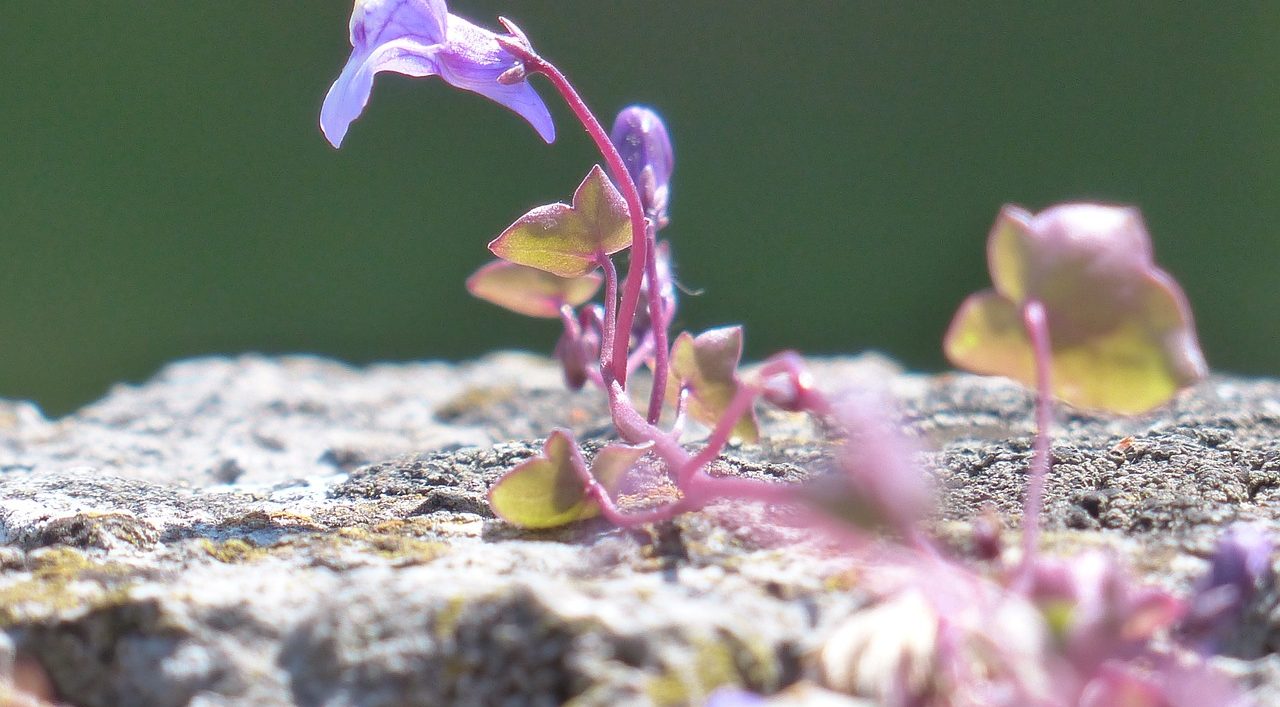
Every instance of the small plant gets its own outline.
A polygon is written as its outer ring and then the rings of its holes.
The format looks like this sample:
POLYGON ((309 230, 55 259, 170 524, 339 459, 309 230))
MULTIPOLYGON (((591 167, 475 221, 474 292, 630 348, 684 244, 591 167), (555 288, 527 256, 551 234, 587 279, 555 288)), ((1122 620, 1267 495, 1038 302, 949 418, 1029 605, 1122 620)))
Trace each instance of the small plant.
MULTIPOLYGON (((1052 399, 1123 413, 1145 411, 1206 374, 1185 299, 1172 279, 1154 266, 1147 232, 1134 209, 1082 204, 1055 207, 1035 216, 1013 206, 1002 211, 987 247, 994 288, 968 298, 944 340, 947 354, 957 365, 977 372, 1010 376, 1036 388, 1038 433, 1017 564, 1007 562, 999 518, 975 518, 976 563, 944 552, 923 530, 932 503, 910 441, 894 425, 892 403, 866 390, 834 400, 819 392, 797 353, 772 356, 747 377, 738 372, 743 342, 741 326, 668 337, 677 304, 669 244, 657 236, 669 223, 673 150, 664 124, 652 109, 624 108, 608 134, 562 72, 539 55, 515 23, 500 18, 506 33, 488 31, 448 12, 442 0, 357 0, 350 22, 352 55, 325 100, 320 126, 335 148, 362 110, 379 71, 441 78, 512 109, 550 143, 555 137, 549 113, 528 82, 537 75, 549 81, 595 144, 605 165, 591 167, 568 202, 539 206, 517 219, 488 245, 497 260, 483 266, 466 281, 472 294, 523 315, 560 320, 562 330, 555 352, 571 389, 591 385, 604 393, 618 438, 587 459, 568 429, 552 430, 540 454, 508 471, 489 491, 493 512, 521 528, 551 528, 601 515, 622 528, 662 521, 726 497, 799 506, 806 521, 868 556, 868 588, 879 600, 833 632, 817 659, 826 686, 901 705, 1171 705, 1191 694, 1202 704, 1226 704, 1237 697, 1233 687, 1204 668, 1203 656, 1224 641, 1224 627, 1270 581, 1270 540, 1247 526, 1226 536, 1210 571, 1189 601, 1133 582, 1113 557, 1099 553, 1060 561, 1039 555, 1036 531, 1049 455, 1052 399), (732 440, 754 441, 759 433, 754 407, 761 400, 788 411, 805 411, 823 420, 837 439, 834 473, 803 486, 710 475, 706 468, 732 440), (662 471, 671 491, 636 502, 618 500, 625 480, 640 465, 662 471), (711 428, 705 443, 691 452, 680 441, 690 419, 711 428), (632 386, 641 367, 652 370, 652 385, 641 403, 634 402, 632 386), (623 251, 630 255, 625 276, 613 261, 623 251)), ((723 692, 720 704, 753 704, 751 695, 723 692)))
POLYGON ((535 74, 547 78, 595 143, 608 170, 594 165, 574 192, 571 202, 540 206, 521 216, 488 245, 499 260, 485 265, 468 280, 468 289, 476 296, 524 315, 560 319, 564 330, 555 351, 570 387, 578 388, 589 382, 605 392, 621 444, 609 445, 587 466, 569 430, 554 430, 542 455, 513 469, 491 489, 492 510, 514 524, 530 528, 552 527, 601 513, 615 524, 629 526, 669 518, 727 496, 781 502, 791 494, 780 485, 707 475, 706 467, 731 440, 755 441, 757 434, 753 405, 762 394, 793 409, 823 410, 826 404, 809 386, 797 357, 785 355, 766 363, 760 375, 746 382, 737 373, 744 334, 739 326, 668 338, 676 304, 668 244, 657 240, 658 231, 667 225, 673 153, 665 126, 654 111, 636 106, 620 112, 609 135, 565 76, 537 53, 517 26, 501 18, 506 34, 492 33, 452 14, 438 1, 358 1, 351 19, 352 56, 325 99, 320 126, 336 147, 367 102, 375 73, 387 71, 416 76, 439 75, 453 85, 482 94, 524 116, 547 142, 555 138, 548 111, 528 82, 535 74), (636 509, 620 508, 612 495, 627 470, 645 453, 659 459, 676 488, 675 497, 660 505, 636 509), (692 455, 678 441, 687 418, 713 428, 704 448, 692 455), (654 371, 647 405, 641 411, 631 400, 633 374, 644 365, 654 371), (629 249, 629 269, 622 278, 613 256, 629 249), (659 426, 665 406, 675 409, 669 428, 659 426), (590 302, 603 286, 603 303, 590 302))
POLYGON ((1017 206, 1004 206, 989 236, 986 254, 994 288, 971 295, 960 307, 944 339, 944 351, 955 365, 978 373, 1005 375, 1037 390, 1036 418, 1038 430, 1023 522, 1024 556, 1033 556, 1046 476, 1049 471, 1053 396, 1079 406, 1126 414, 1144 412, 1169 400, 1175 393, 1207 375, 1207 366, 1199 348, 1188 303, 1176 281, 1154 265, 1150 238, 1137 208, 1083 203, 1054 206, 1034 216, 1017 206))

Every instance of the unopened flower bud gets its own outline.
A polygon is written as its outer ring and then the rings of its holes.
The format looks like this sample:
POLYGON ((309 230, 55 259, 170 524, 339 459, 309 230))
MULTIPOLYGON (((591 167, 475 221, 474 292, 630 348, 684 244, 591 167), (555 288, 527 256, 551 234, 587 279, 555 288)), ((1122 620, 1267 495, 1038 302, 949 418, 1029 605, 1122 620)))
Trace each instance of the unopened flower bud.
POLYGON ((576 320, 569 318, 565 320, 565 328, 554 349, 554 355, 560 361, 566 385, 570 390, 581 390, 588 378, 588 370, 592 356, 588 342, 584 340, 583 332, 576 320))
POLYGON ((611 133, 611 140, 619 152, 630 176, 637 186, 646 215, 652 220, 657 228, 663 228, 668 222, 667 210, 669 199, 669 184, 673 168, 673 151, 667 130, 660 117, 651 109, 639 106, 631 106, 622 110, 615 120, 611 133))

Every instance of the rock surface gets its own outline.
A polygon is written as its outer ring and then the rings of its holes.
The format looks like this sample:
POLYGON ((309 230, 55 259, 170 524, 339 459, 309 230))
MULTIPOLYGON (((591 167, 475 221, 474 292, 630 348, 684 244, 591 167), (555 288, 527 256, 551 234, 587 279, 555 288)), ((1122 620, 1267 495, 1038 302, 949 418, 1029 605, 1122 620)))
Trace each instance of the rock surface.
MULTIPOLYGON (((571 427, 583 440, 602 439, 610 430, 600 396, 563 391, 557 370, 543 358, 501 353, 470 364, 398 364, 358 369, 312 357, 208 359, 174 363, 145 385, 122 387, 64 420, 47 420, 28 402, 0 403, 0 676, 45 697, 79 705, 553 705, 698 704, 718 685, 736 685, 767 694, 813 674, 811 653, 835 624, 866 600, 844 577, 848 562, 771 523, 759 507, 724 503, 643 532, 624 532, 595 521, 556 532, 522 533, 493 518, 485 502, 486 489, 505 469, 539 451, 539 438, 555 426, 571 427)), ((1154 415, 1132 419, 1061 414, 1046 508, 1047 544, 1063 552, 1104 545, 1123 555, 1148 579, 1184 591, 1227 522, 1248 518, 1278 526, 1280 489, 1280 382, 1215 377, 1154 415)), ((989 503, 1016 525, 1033 430, 1030 395, 1009 382, 963 375, 909 376, 877 356, 817 361, 814 371, 825 388, 887 381, 943 495, 935 530, 962 547, 968 520, 989 503)), ((732 449, 719 463, 721 471, 787 481, 822 472, 826 457, 815 426, 799 415, 764 414, 762 445, 732 449)), ((1254 609, 1259 622, 1235 641, 1236 669, 1266 690, 1275 683, 1280 616, 1273 593, 1254 609)))

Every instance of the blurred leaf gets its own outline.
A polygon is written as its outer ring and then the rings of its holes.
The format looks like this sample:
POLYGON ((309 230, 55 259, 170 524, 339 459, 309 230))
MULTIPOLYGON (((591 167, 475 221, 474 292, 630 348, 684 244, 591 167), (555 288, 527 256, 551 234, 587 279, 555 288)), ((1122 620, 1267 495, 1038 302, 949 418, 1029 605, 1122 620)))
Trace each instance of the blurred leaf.
POLYGON ((593 517, 599 513, 599 506, 586 495, 585 473, 581 456, 571 435, 564 430, 556 430, 548 438, 544 446, 543 455, 529 460, 508 471, 489 491, 489 504, 495 514, 516 526, 531 529, 547 529, 593 517))
POLYGON ((1029 337, 1024 329, 1018 305, 993 290, 984 290, 966 297, 954 318, 943 345, 948 358, 959 367, 981 373, 1003 375, 1033 387, 1035 383, 1035 362, 1029 337))
POLYGON ((1189 305, 1176 281, 1154 265, 1149 235, 1136 208, 1091 204, 1063 204, 1034 216, 1019 207, 1005 206, 992 230, 988 242, 988 262, 995 288, 969 296, 958 311, 943 341, 946 354, 956 366, 979 373, 1008 376, 1029 386, 1035 386, 1035 366, 1030 340, 1022 321, 1023 306, 1038 300, 1046 309, 1052 356, 1051 378, 1055 395, 1071 404, 1121 413, 1140 413, 1165 402, 1180 389, 1203 378, 1208 371, 1198 345, 1189 305))
POLYGON ((610 444, 600 450, 592 461, 591 473, 600 484, 612 495, 617 492, 625 475, 635 464, 644 455, 653 447, 651 442, 643 445, 635 446, 620 444, 610 444))
POLYGON ((623 250, 632 243, 632 235, 626 203, 600 167, 596 164, 575 192, 572 206, 557 203, 535 208, 520 218, 489 244, 490 251, 504 260, 546 271, 564 277, 576 277, 586 275, 596 268, 606 255, 623 250))
MULTIPOLYGON (((681 333, 672 345, 671 358, 671 379, 668 386, 668 398, 675 401, 682 387, 689 389, 688 413, 690 417, 713 428, 722 416, 741 385, 736 373, 742 352, 743 330, 740 325, 709 330, 695 337, 686 332, 681 333)), ((753 409, 748 409, 735 424, 731 437, 747 442, 755 442, 758 438, 758 429, 753 409)))
POLYGON ((602 279, 597 273, 571 278, 562 277, 537 269, 500 260, 485 264, 466 281, 467 288, 472 295, 520 314, 534 317, 557 318, 562 305, 567 304, 576 307, 590 300, 599 289, 602 279))

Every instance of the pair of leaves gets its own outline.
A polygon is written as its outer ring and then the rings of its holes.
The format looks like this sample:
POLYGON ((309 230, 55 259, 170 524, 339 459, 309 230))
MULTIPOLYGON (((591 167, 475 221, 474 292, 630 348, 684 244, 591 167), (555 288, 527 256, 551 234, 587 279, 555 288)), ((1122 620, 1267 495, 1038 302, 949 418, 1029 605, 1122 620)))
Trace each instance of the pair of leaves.
POLYGON ((943 349, 956 366, 982 374, 1003 375, 1033 387, 1036 380, 1035 359, 1021 313, 1028 302, 1040 302, 1046 310, 1052 351, 1051 378, 1056 396, 1074 405, 1123 413, 1138 413, 1164 403, 1180 389, 1206 376, 1207 369, 1198 345, 1188 303, 1176 281, 1154 264, 1150 239, 1138 210, 1133 208, 1092 204, 1063 204, 1033 215, 1015 205, 1003 208, 988 240, 988 261, 994 288, 971 295, 960 307, 946 335, 943 349))
POLYGON ((529 529, 551 528, 594 517, 600 513, 600 507, 589 491, 595 484, 611 495, 616 492, 625 474, 649 449, 651 445, 637 446, 610 444, 597 452, 589 470, 571 434, 565 430, 554 430, 546 441, 542 455, 529 460, 508 471, 489 491, 490 508, 499 516, 516 526, 529 529))
MULTIPOLYGON (((743 384, 736 375, 742 352, 744 330, 740 325, 709 330, 695 337, 686 332, 681 333, 671 345, 671 377, 668 384, 668 399, 675 402, 682 388, 690 391, 686 411, 690 417, 705 425, 714 427, 723 415, 743 384)), ((759 439, 758 426, 753 409, 749 407, 735 423, 730 437, 752 444, 759 439)))
POLYGON ((520 218, 489 244, 490 250, 502 260, 488 263, 468 279, 467 288, 475 296, 526 316, 556 318, 564 305, 577 307, 593 298, 601 285, 601 276, 595 271, 606 257, 631 245, 631 228, 625 201, 597 164, 575 191, 572 205, 557 203, 535 208, 520 218))

